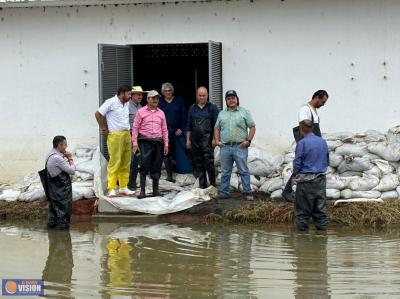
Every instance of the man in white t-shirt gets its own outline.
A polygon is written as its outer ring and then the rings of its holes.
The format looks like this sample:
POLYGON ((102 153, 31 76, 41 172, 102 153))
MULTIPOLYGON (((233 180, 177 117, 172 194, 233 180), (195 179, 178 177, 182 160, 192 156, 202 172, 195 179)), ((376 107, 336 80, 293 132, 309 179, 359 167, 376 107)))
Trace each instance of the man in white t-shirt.
POLYGON ((129 101, 131 97, 131 86, 123 86, 118 89, 117 95, 105 101, 96 112, 95 116, 101 130, 101 134, 107 139, 107 147, 109 155, 109 161, 107 170, 108 174, 108 196, 113 197, 117 196, 117 180, 119 184, 119 195, 134 195, 135 193, 127 188, 129 178, 132 148, 131 144, 129 114, 129 101))
MULTIPOLYGON (((313 95, 311 100, 306 104, 301 107, 298 114, 298 124, 305 120, 309 120, 313 122, 313 133, 317 136, 321 137, 320 124, 320 118, 317 112, 317 110, 325 105, 329 97, 328 93, 324 90, 317 90, 313 95)), ((294 201, 294 197, 292 189, 292 181, 293 177, 290 177, 282 193, 283 198, 287 201, 292 202, 294 201)), ((297 127, 293 129, 294 136, 296 143, 301 139, 299 130, 296 130, 297 127)))

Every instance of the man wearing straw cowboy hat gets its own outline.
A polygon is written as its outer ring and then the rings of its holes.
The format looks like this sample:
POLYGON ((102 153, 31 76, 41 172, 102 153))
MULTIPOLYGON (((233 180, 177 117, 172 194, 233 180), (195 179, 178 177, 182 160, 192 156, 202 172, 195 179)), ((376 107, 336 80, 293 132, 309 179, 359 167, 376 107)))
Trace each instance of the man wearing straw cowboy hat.
POLYGON ((140 194, 137 198, 142 198, 146 197, 145 191, 146 177, 149 172, 153 182, 153 196, 159 196, 159 181, 161 174, 161 168, 164 155, 168 155, 168 132, 165 114, 158 106, 160 95, 156 90, 150 90, 147 95, 147 105, 144 107, 138 110, 133 123, 132 134, 132 150, 134 153, 139 150, 141 154, 140 165, 140 194))
MULTIPOLYGON (((143 90, 141 86, 133 86, 131 92, 132 92, 130 101, 129 102, 129 120, 131 131, 132 133, 132 128, 134 119, 137 112, 141 107, 142 109, 141 102, 143 98, 143 94, 147 92, 143 90)), ((130 190, 135 191, 137 187, 138 164, 139 157, 139 153, 132 153, 131 159, 130 174, 129 178, 128 187, 130 190)))

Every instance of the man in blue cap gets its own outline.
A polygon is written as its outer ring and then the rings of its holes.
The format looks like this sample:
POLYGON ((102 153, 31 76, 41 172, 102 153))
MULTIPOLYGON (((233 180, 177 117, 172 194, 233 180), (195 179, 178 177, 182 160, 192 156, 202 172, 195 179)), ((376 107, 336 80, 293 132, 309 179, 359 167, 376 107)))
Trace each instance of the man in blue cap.
POLYGON ((229 191, 233 162, 235 162, 240 176, 243 188, 243 192, 247 200, 253 200, 250 183, 250 175, 247 163, 248 153, 248 149, 256 132, 255 123, 250 112, 246 109, 239 106, 239 98, 235 90, 228 90, 225 95, 226 104, 226 108, 219 113, 215 126, 214 132, 215 144, 220 147, 221 175, 221 181, 219 195, 220 198, 229 198, 229 191))

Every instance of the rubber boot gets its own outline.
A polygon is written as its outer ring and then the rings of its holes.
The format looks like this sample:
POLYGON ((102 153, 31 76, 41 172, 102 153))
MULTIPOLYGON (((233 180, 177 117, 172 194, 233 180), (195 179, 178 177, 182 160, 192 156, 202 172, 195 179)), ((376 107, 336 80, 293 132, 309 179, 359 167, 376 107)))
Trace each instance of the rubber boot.
POLYGON ((167 178, 166 180, 170 182, 175 183, 175 180, 173 178, 172 166, 172 162, 170 158, 166 158, 164 161, 165 167, 167 174, 167 178))
POLYGON ((207 172, 209 180, 210 185, 214 186, 215 188, 216 186, 216 180, 215 171, 213 170, 208 170, 207 172))
POLYGON ((198 171, 199 186, 202 190, 203 189, 207 188, 207 183, 206 172, 204 171, 200 171, 199 173, 198 171))
POLYGON ((159 179, 153 179, 153 183, 152 181, 153 187, 153 196, 161 196, 160 192, 159 191, 159 179))
POLYGON ((146 180, 146 175, 141 173, 140 176, 140 194, 138 196, 139 199, 147 197, 146 196, 145 192, 146 180))
POLYGON ((136 180, 137 182, 137 177, 138 173, 136 172, 135 172, 132 177, 132 178, 129 179, 129 182, 127 187, 132 191, 135 191, 137 189, 137 185, 136 180))

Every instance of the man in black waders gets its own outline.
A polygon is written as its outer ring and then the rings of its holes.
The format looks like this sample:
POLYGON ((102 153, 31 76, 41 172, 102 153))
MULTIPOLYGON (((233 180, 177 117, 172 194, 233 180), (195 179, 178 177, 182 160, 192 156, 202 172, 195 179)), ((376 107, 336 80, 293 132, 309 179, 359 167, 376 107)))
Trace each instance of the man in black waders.
POLYGON ((161 169, 163 157, 168 154, 168 132, 166 120, 164 112, 160 109, 158 107, 160 96, 156 90, 148 91, 147 98, 147 105, 137 111, 132 128, 132 150, 134 154, 139 150, 141 154, 139 161, 140 183, 140 193, 138 198, 142 198, 146 197, 145 191, 146 177, 149 172, 153 182, 153 196, 160 196, 159 187, 159 181, 161 174, 161 169))
POLYGON ((74 174, 76 169, 72 156, 72 154, 66 151, 67 145, 67 139, 63 136, 55 136, 53 140, 53 148, 47 156, 45 169, 47 169, 47 186, 45 186, 45 191, 46 191, 49 204, 48 213, 48 221, 47 228, 69 229, 72 204, 72 185, 70 175, 74 174))
MULTIPOLYGON (((329 97, 328 93, 324 90, 317 90, 313 95, 311 100, 307 104, 302 106, 299 111, 298 118, 299 123, 305 120, 310 120, 313 124, 313 133, 317 136, 321 137, 322 135, 320 129, 320 118, 317 112, 317 110, 325 105, 329 97)), ((289 202, 294 202, 294 197, 292 187, 292 181, 295 174, 292 174, 285 187, 282 193, 284 199, 289 202)), ((300 127, 298 126, 293 129, 293 133, 296 144, 301 138, 300 131, 300 127)))
POLYGON ((295 202, 295 213, 298 230, 307 230, 309 225, 309 218, 312 216, 314 224, 318 230, 325 230, 327 225, 326 214, 326 178, 325 173, 329 163, 329 153, 326 141, 313 133, 313 122, 310 120, 303 120, 300 124, 300 134, 302 138, 296 145, 295 158, 293 162, 293 172, 295 176, 294 180, 297 182, 295 202))
POLYGON ((212 145, 214 128, 218 115, 219 111, 216 105, 207 101, 208 97, 208 90, 204 87, 199 87, 197 91, 197 103, 191 106, 188 113, 187 122, 186 145, 187 148, 192 150, 192 154, 194 158, 195 167, 199 180, 199 188, 207 188, 207 174, 210 185, 216 186, 216 182, 214 160, 214 150, 212 145))

